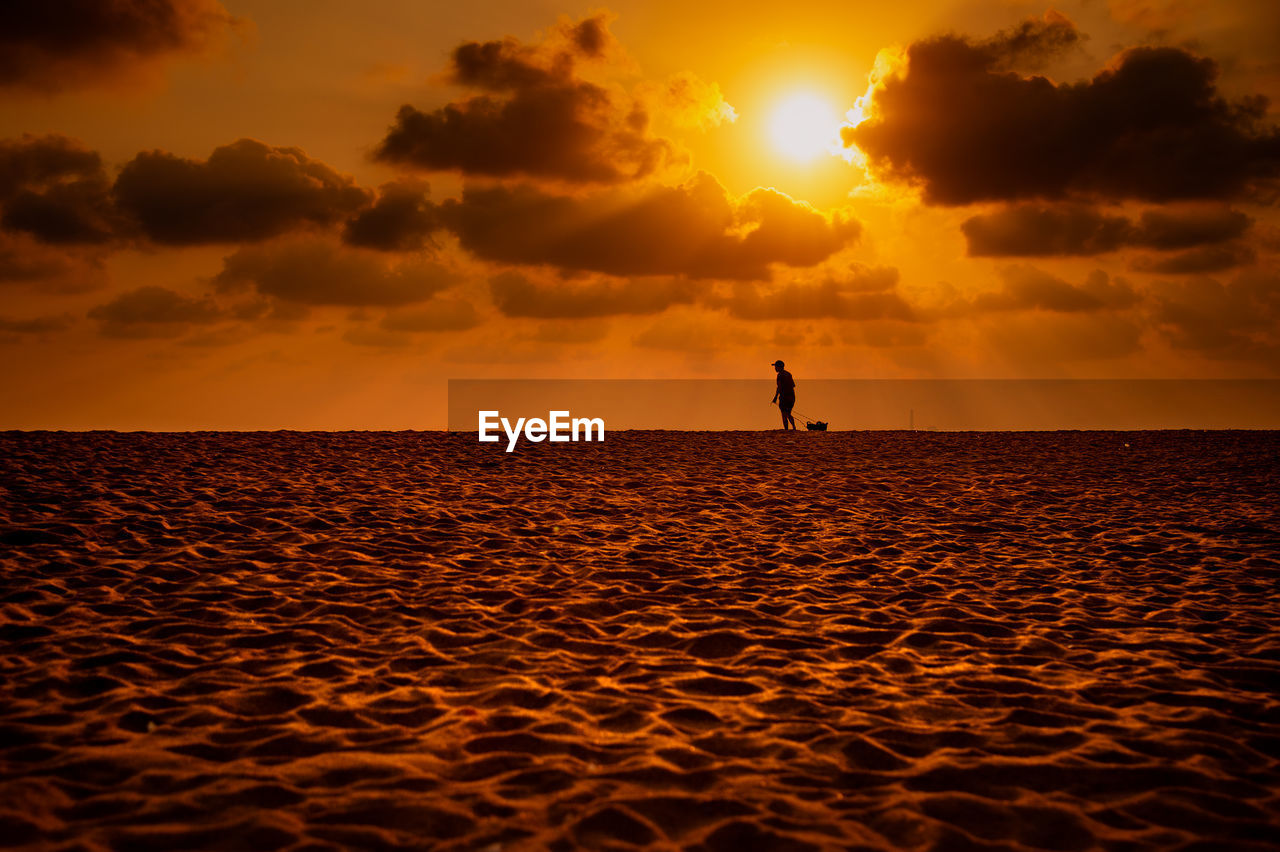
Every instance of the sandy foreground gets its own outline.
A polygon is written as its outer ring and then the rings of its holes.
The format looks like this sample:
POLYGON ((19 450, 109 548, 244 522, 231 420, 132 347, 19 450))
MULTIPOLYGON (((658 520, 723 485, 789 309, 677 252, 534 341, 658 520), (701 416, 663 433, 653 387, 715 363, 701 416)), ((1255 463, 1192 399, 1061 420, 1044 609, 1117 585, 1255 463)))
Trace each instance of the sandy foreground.
POLYGON ((610 434, 604 444, 478 445, 474 433, 0 434, 0 846, 65 850, 353 849, 1030 850, 1276 849, 1280 838, 1280 433, 629 433, 610 434))

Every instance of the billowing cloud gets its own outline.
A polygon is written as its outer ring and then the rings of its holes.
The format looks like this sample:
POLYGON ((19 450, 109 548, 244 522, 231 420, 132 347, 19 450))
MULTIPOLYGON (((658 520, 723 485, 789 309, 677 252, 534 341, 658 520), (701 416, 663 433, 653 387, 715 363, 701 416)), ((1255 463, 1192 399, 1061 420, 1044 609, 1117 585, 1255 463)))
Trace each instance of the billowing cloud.
POLYGON ((495 305, 501 313, 509 317, 558 318, 580 318, 659 313, 676 304, 688 304, 694 302, 695 288, 689 281, 669 278, 655 280, 617 279, 557 280, 553 282, 538 282, 518 272, 505 272, 493 277, 490 282, 490 291, 495 305))
POLYGON ((817 283, 790 282, 777 286, 767 287, 745 284, 737 285, 729 297, 708 300, 708 305, 725 308, 733 317, 750 320, 790 320, 827 318, 857 320, 889 320, 916 321, 916 316, 910 305, 895 290, 898 279, 896 268, 855 266, 846 275, 830 277, 817 283))
POLYGON ((879 176, 919 184, 927 204, 958 205, 982 201, 1084 197, 1162 201, 1178 199, 1225 199, 1247 195, 1280 175, 1280 132, 1265 123, 1266 103, 1261 97, 1229 102, 1216 87, 1218 68, 1213 61, 1170 46, 1128 49, 1090 80, 1068 85, 1007 70, 1010 52, 1019 53, 1016 35, 1006 34, 994 44, 949 35, 911 44, 904 72, 886 75, 874 92, 870 119, 843 131, 845 144, 858 146, 879 176))
POLYGON ((204 52, 222 39, 235 21, 216 0, 60 0, 54 3, 37 0, 14 0, 0 4, 0 87, 18 87, 50 92, 92 84, 136 71, 139 66, 175 54, 204 52))
POLYGON ((100 156, 77 141, 60 135, 25 135, 17 139, 0 140, 0 227, 10 232, 24 232, 45 243, 64 245, 104 243, 111 239, 119 224, 109 196, 109 183, 100 156))
POLYGON ((221 310, 209 297, 193 298, 160 286, 145 286, 122 294, 111 301, 88 310, 88 316, 99 321, 102 334, 109 337, 136 338, 170 337, 180 335, 194 326, 210 324, 225 318, 221 310))
POLYGON ((500 41, 464 43, 453 50, 449 80, 479 93, 427 113, 405 104, 374 154, 379 161, 424 170, 456 170, 468 175, 520 176, 576 182, 617 183, 651 174, 672 156, 672 144, 649 133, 649 112, 644 103, 617 90, 588 81, 579 73, 581 64, 609 59, 615 48, 604 17, 598 16, 554 29, 545 43, 529 46, 511 37, 500 41))
POLYGON ((348 244, 387 251, 404 251, 421 249, 429 244, 431 233, 440 226, 434 207, 428 200, 428 185, 421 181, 407 179, 381 185, 376 203, 362 210, 350 219, 345 227, 344 238, 348 244))
POLYGON ((1138 297, 1131 285, 1121 279, 1112 279, 1104 270, 1093 270, 1082 285, 1075 285, 1030 266, 1013 266, 1000 271, 1003 287, 998 291, 979 294, 960 309, 960 313, 1008 311, 1039 311, 1053 313, 1085 313, 1124 309, 1138 303, 1138 297))
POLYGON ((1070 203, 1053 205, 1022 204, 971 217, 962 224, 970 256, 1017 256, 1094 255, 1129 247, 1141 247, 1167 251, 1210 245, 1241 237, 1253 220, 1243 213, 1220 206, 1182 209, 1161 209, 1145 211, 1136 222, 1124 215, 1106 213, 1092 206, 1070 203))
POLYGON ((191 160, 160 151, 142 152, 122 168, 112 191, 120 209, 134 218, 147 237, 158 243, 182 245, 263 240, 295 229, 336 224, 368 204, 372 193, 355 185, 354 180, 307 156, 300 148, 275 147, 250 139, 244 139, 215 149, 207 160, 191 160))
POLYGON ((731 200, 714 178, 702 173, 680 187, 654 187, 632 191, 609 191, 585 197, 553 195, 533 187, 466 187, 461 200, 448 200, 440 206, 441 221, 458 236, 462 246, 482 258, 510 263, 551 265, 568 270, 596 271, 619 276, 681 275, 693 278, 767 279, 770 265, 809 266, 819 263, 857 238, 861 225, 839 214, 831 218, 772 189, 756 189, 740 200, 731 200))
POLYGON ((222 271, 214 278, 215 287, 224 292, 252 288, 262 295, 288 302, 310 305, 361 306, 399 306, 422 302, 453 283, 452 273, 437 264, 418 258, 396 258, 357 249, 346 249, 326 241, 315 239, 243 248, 224 259, 222 271))

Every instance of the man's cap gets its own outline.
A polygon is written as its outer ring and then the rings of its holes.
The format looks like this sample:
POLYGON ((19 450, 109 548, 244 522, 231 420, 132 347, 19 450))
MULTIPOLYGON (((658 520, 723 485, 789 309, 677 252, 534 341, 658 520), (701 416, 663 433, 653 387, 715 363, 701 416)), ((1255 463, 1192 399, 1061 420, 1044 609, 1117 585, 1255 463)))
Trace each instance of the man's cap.
POLYGON ((785 366, 784 362, 780 360, 778 360, 772 363, 771 366, 785 366))

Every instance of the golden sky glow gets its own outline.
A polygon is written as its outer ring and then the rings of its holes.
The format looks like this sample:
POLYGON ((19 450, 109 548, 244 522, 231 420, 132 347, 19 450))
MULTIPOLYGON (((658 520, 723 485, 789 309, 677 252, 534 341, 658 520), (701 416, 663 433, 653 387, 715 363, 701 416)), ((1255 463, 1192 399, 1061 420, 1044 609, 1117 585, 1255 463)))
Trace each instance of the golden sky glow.
POLYGON ((830 102, 820 95, 806 90, 785 96, 771 111, 769 131, 770 141, 778 153, 800 162, 808 162, 820 156, 838 156, 843 147, 840 141, 841 118, 830 102))
POLYGON ((607 8, 573 4, 164 0, 165 15, 111 3, 92 25, 37 12, 0 23, 0 251, 0 426, 24 428, 440 428, 447 377, 756 377, 779 356, 804 377, 1268 377, 1280 375, 1280 304, 1277 113, 1280 12, 1265 2, 955 2, 744 4, 611 3, 607 8))

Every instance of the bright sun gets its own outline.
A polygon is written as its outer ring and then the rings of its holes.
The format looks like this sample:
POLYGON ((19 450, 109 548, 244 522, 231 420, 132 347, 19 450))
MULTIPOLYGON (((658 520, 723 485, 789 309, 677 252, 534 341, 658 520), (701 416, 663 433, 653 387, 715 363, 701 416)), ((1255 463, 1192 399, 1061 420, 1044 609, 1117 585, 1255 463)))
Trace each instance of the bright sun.
POLYGON ((800 162, 807 162, 824 153, 831 153, 838 150, 840 119, 836 110, 820 96, 810 93, 797 93, 786 97, 773 109, 769 124, 770 138, 776 149, 790 159, 800 162))

